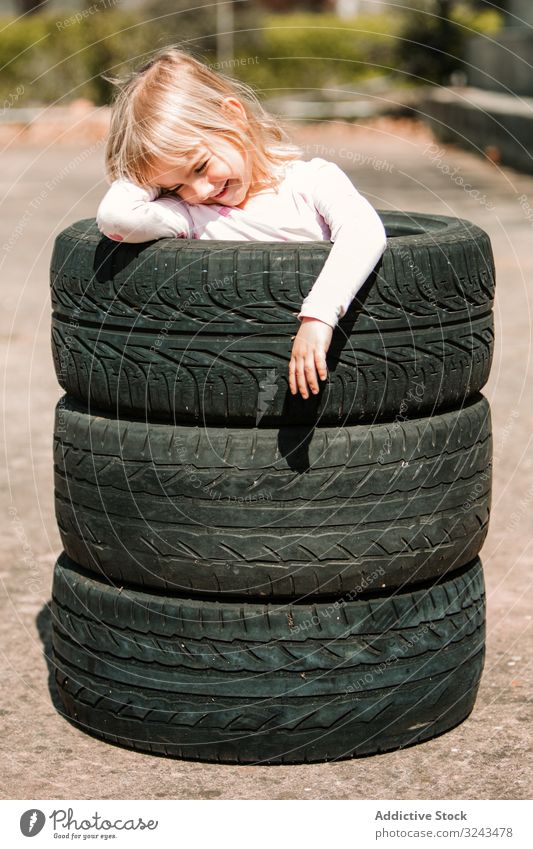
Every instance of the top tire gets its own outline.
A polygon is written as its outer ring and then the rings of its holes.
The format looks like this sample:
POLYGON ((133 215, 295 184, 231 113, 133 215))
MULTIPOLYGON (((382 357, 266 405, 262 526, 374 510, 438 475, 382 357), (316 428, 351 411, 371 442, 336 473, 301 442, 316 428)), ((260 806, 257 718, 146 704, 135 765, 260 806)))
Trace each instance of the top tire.
POLYGON ((407 417, 424 415, 460 405, 484 386, 490 372, 493 344, 494 265, 489 235, 467 220, 434 215, 380 212, 389 240, 384 255, 336 329, 328 355, 329 376, 318 395, 305 400, 288 391, 288 365, 300 304, 311 288, 331 249, 331 242, 240 242, 167 239, 141 244, 117 244, 100 235, 93 218, 75 223, 57 236, 51 263, 52 307, 52 344, 57 377, 64 390, 86 404, 120 415, 165 421, 213 425, 274 426, 293 424, 334 425, 392 419, 400 410, 407 417))

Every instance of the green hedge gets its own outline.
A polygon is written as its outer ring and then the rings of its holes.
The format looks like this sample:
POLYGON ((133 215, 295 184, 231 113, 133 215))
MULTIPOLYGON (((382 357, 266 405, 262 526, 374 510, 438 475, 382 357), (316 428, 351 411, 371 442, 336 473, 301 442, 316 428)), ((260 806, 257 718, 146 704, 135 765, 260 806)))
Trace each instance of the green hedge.
POLYGON ((302 13, 282 16, 269 15, 264 17, 261 38, 262 43, 257 62, 235 69, 237 74, 267 93, 272 94, 272 89, 308 89, 333 88, 390 71, 394 68, 395 37, 400 31, 400 19, 398 15, 386 15, 378 14, 359 16, 354 19, 342 19, 331 14, 315 15, 302 13))
MULTIPOLYGON (((451 68, 458 67, 468 29, 493 33, 501 26, 501 15, 493 12, 473 13, 463 3, 454 10, 454 21, 447 33, 447 50, 453 54, 450 62, 439 62, 437 53, 426 46, 438 43, 441 33, 432 17, 421 13, 368 15, 346 20, 327 14, 266 15, 251 7, 235 21, 235 61, 219 68, 227 74, 245 80, 269 97, 284 90, 309 90, 347 85, 372 76, 390 72, 400 83, 425 77, 437 81, 451 68), (416 48, 405 39, 420 40, 424 47, 416 48)), ((111 86, 100 76, 104 73, 120 73, 148 59, 154 49, 166 44, 181 43, 197 56, 216 67, 213 6, 206 8, 205 14, 164 14, 169 5, 159 0, 143 12, 124 12, 107 9, 92 13, 75 13, 64 18, 46 13, 13 20, 0 20, 3 32, 0 41, 0 114, 12 106, 55 103, 63 104, 79 97, 87 97, 99 105, 109 102, 111 86)), ((431 0, 422 0, 426 7, 431 0)), ((190 0, 180 0, 182 6, 190 0)))
POLYGON ((48 14, 34 15, 11 22, 0 21, 3 30, 0 42, 0 66, 3 70, 0 79, 0 98, 6 106, 18 86, 24 86, 24 94, 17 99, 16 106, 54 103, 63 104, 79 97, 86 97, 101 105, 109 96, 109 85, 99 77, 105 71, 117 72, 125 69, 129 60, 136 57, 148 58, 154 47, 153 32, 149 32, 135 14, 110 11, 105 11, 76 21, 73 16, 62 18, 48 14))

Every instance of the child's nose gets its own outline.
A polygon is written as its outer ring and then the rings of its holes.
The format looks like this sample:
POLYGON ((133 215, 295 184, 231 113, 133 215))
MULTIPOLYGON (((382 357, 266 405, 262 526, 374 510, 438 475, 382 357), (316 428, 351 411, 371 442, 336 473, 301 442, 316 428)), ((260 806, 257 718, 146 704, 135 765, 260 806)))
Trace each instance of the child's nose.
POLYGON ((215 189, 214 184, 209 181, 207 177, 200 175, 200 179, 196 181, 193 188, 195 199, 193 202, 199 203, 203 202, 213 195, 215 189))

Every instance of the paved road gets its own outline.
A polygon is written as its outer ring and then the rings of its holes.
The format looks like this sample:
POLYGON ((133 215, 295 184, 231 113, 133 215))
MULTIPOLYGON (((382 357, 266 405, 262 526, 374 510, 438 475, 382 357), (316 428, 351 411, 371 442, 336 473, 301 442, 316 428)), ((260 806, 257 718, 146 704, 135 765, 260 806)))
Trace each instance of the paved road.
POLYGON ((89 141, 73 146, 10 147, 3 153, 0 263, 2 267, 1 301, 2 345, 7 360, 3 378, 4 439, 7 475, 2 484, 2 511, 5 527, 1 542, 3 686, 1 795, 5 798, 236 798, 240 799, 347 798, 527 798, 528 792, 525 765, 527 727, 527 633, 532 621, 525 595, 531 575, 532 433, 531 295, 533 290, 533 179, 453 148, 428 149, 429 139, 388 120, 364 129, 330 124, 295 129, 294 136, 306 145, 305 159, 316 155, 337 161, 378 208, 433 212, 470 218, 491 234, 498 272, 496 356, 486 393, 492 403, 495 443, 493 515, 490 533, 483 552, 488 598, 488 653, 479 696, 473 713, 460 727, 428 743, 390 754, 334 764, 290 767, 237 767, 170 761, 109 746, 74 729, 57 711, 43 648, 49 650, 49 601, 52 565, 61 547, 53 513, 51 436, 54 404, 61 394, 55 378, 50 351, 48 265, 55 235, 72 220, 92 216, 103 191, 103 145, 89 141))

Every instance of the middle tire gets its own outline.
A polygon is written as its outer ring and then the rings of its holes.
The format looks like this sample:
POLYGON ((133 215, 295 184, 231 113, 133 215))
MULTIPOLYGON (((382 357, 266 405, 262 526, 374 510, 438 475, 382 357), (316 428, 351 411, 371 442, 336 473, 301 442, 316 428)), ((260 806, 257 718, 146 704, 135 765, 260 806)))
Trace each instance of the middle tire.
POLYGON ((56 514, 64 549, 74 561, 114 582, 175 591, 293 599, 307 595, 322 596, 389 588, 433 579, 474 559, 486 536, 489 515, 491 471, 491 433, 489 404, 479 395, 462 409, 427 418, 333 428, 230 429, 164 425, 91 414, 66 396, 57 405, 55 427, 55 484, 56 514))

